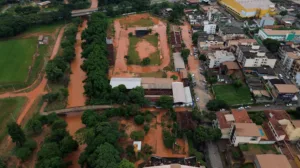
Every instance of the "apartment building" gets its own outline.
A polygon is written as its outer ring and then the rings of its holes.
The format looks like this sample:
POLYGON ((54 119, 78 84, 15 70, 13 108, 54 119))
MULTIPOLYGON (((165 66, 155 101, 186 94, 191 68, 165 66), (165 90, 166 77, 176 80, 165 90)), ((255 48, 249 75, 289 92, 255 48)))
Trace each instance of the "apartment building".
POLYGON ((295 85, 291 84, 275 84, 273 89, 272 90, 272 94, 275 99, 275 102, 278 103, 290 103, 292 101, 297 100, 297 98, 296 94, 298 94, 299 90, 295 85))
POLYGON ((214 23, 210 23, 209 21, 205 21, 203 22, 204 28, 204 32, 206 32, 208 34, 215 34, 216 32, 216 24, 214 23))
POLYGON ((242 29, 238 27, 230 26, 226 26, 224 27, 220 27, 218 33, 218 34, 224 41, 229 40, 245 38, 247 36, 244 33, 243 29, 242 29))
MULTIPOLYGON (((278 55, 281 59, 280 62, 280 66, 281 64, 282 68, 287 74, 291 75, 295 75, 293 68, 294 69, 299 70, 297 64, 294 63, 298 61, 296 60, 300 60, 300 51, 298 49, 294 48, 289 45, 284 45, 279 48, 278 55)), ((298 72, 297 70, 296 72, 298 72)))
POLYGON ((300 59, 298 60, 299 59, 295 60, 294 60, 292 65, 291 68, 290 75, 295 78, 296 78, 298 72, 299 74, 300 70, 300 59))
POLYGON ((221 63, 229 61, 234 61, 235 59, 235 57, 233 53, 232 52, 228 52, 224 50, 218 50, 213 53, 209 53, 208 56, 209 64, 209 68, 214 68, 219 67, 221 63))
POLYGON ((259 144, 259 143, 261 139, 261 134, 260 134, 258 126, 254 123, 233 123, 230 132, 230 138, 229 138, 232 145, 237 146, 240 144, 246 143, 255 144, 259 144))
POLYGON ((300 42, 300 30, 282 30, 264 29, 260 29, 258 33, 258 36, 263 40, 268 38, 280 41, 289 41, 293 42, 298 43, 300 42))
POLYGON ((239 61, 243 67, 254 67, 269 66, 272 68, 274 68, 275 64, 276 64, 277 58, 267 50, 264 46, 258 45, 254 45, 248 46, 238 45, 236 51, 237 59, 238 63, 239 61))
POLYGON ((205 50, 218 49, 224 48, 224 43, 221 37, 216 35, 210 35, 204 32, 200 33, 199 32, 198 43, 198 47, 199 51, 205 52, 205 50))

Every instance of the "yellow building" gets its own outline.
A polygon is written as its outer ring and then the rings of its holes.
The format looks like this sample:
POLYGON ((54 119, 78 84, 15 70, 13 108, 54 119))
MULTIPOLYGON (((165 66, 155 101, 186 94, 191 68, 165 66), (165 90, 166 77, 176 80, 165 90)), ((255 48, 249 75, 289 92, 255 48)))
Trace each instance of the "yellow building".
POLYGON ((275 5, 269 0, 220 0, 220 3, 226 7, 227 7, 227 9, 238 16, 242 18, 257 17, 261 18, 267 14, 271 15, 275 14, 275 5))

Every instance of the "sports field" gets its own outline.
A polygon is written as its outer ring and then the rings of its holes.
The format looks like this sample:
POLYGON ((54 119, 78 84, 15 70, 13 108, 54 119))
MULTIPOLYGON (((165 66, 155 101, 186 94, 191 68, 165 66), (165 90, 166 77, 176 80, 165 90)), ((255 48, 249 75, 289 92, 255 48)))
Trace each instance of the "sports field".
POLYGON ((247 104, 252 103, 251 98, 251 94, 248 87, 247 86, 243 86, 238 89, 237 89, 232 85, 214 85, 213 88, 214 91, 216 96, 216 99, 221 100, 223 100, 230 105, 232 105, 247 104))
POLYGON ((6 125, 11 121, 15 120, 17 119, 22 108, 26 101, 26 98, 24 97, 18 97, 16 98, 10 98, 0 99, 0 107, 1 111, 0 112, 0 141, 4 138, 7 133, 6 125))
POLYGON ((32 64, 33 58, 33 56, 36 50, 37 41, 37 37, 31 37, 33 38, 21 39, 15 39, 4 41, 0 41, 0 84, 11 83, 17 83, 24 82, 27 78, 29 70, 29 68, 32 64))

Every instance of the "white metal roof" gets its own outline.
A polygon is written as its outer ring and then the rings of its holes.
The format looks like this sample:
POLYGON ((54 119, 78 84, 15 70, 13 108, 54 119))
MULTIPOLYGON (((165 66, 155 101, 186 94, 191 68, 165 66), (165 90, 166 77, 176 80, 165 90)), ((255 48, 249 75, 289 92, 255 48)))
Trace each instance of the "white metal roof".
POLYGON ((127 89, 132 89, 138 86, 141 86, 141 78, 111 78, 110 83, 110 84, 112 87, 113 88, 118 86, 122 84, 126 86, 127 89))
POLYGON ((183 84, 182 82, 173 82, 172 84, 173 100, 174 103, 184 103, 186 102, 185 93, 184 89, 183 84))
POLYGON ((173 53, 174 63, 175 69, 179 69, 177 68, 184 69, 185 67, 185 65, 182 56, 181 58, 181 53, 177 52, 175 53, 173 53))
POLYGON ((267 8, 272 7, 275 5, 269 0, 236 0, 236 2, 237 2, 245 8, 248 9, 256 8, 265 9, 269 9, 267 8))
POLYGON ((186 102, 185 103, 189 104, 193 103, 192 97, 190 89, 190 87, 184 87, 185 96, 186 102))

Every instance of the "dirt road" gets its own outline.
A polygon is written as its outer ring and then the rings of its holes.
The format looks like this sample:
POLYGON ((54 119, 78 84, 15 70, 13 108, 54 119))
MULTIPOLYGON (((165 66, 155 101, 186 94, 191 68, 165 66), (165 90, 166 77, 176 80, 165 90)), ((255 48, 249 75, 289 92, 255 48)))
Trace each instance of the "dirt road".
POLYGON ((68 104, 67 107, 69 107, 84 106, 85 104, 86 98, 84 94, 84 85, 83 81, 86 77, 86 73, 82 70, 80 66, 81 66, 84 60, 81 56, 82 49, 81 44, 82 44, 81 35, 83 30, 87 28, 87 20, 84 20, 81 26, 78 27, 78 31, 76 37, 75 51, 76 55, 75 59, 72 61, 71 65, 71 69, 72 73, 70 76, 70 80, 68 88, 69 92, 68 100, 68 104))

